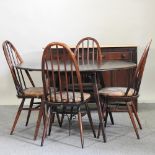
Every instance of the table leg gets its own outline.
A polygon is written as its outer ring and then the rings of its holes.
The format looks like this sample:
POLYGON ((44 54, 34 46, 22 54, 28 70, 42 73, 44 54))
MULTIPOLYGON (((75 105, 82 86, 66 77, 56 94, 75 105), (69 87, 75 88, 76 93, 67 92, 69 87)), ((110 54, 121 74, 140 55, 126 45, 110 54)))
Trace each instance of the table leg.
POLYGON ((94 94, 96 102, 98 112, 99 120, 99 127, 101 127, 102 131, 103 141, 106 142, 106 138, 105 129, 103 121, 102 111, 99 97, 98 88, 96 76, 96 73, 93 73, 93 77, 94 89, 93 87, 94 91, 94 94))

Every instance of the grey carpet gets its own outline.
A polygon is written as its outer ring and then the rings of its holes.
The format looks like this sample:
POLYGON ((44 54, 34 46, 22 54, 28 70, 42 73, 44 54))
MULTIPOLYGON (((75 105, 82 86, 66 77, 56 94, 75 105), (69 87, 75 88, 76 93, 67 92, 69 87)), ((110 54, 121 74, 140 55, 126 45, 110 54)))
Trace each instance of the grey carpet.
MULTIPOLYGON (((76 155, 82 154, 89 155, 99 155, 103 154, 108 155, 155 155, 155 120, 154 122, 155 115, 155 104, 139 104, 139 114, 143 128, 143 130, 139 130, 139 132, 141 139, 137 140, 132 126, 129 117, 127 113, 117 113, 113 114, 115 123, 115 125, 111 125, 110 121, 108 119, 108 124, 106 129, 107 139, 107 143, 103 143, 102 136, 98 139, 93 138, 93 135, 90 129, 88 121, 87 116, 83 117, 84 131, 84 149, 81 148, 78 125, 76 119, 72 122, 71 136, 68 135, 68 122, 66 118, 62 128, 58 126, 57 122, 55 122, 52 129, 51 136, 46 139, 42 148, 40 145, 43 126, 42 124, 40 129, 38 138, 35 142, 33 139, 34 130, 37 116, 37 112, 32 113, 28 127, 25 127, 26 118, 27 112, 22 112, 21 116, 15 130, 14 135, 9 135, 10 129, 12 125, 16 111, 17 111, 17 106, 0 106, 0 155, 52 155, 50 154, 57 155, 73 154, 76 155)), ((95 126, 97 132, 98 120, 97 114, 93 112, 93 119, 95 126)))

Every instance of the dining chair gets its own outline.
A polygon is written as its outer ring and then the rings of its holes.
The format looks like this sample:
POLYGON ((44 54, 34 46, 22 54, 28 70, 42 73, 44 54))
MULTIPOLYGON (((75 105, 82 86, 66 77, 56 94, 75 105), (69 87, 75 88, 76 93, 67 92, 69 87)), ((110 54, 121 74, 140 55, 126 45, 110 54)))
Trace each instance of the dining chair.
POLYGON ((78 122, 80 131, 81 145, 83 149, 84 144, 83 131, 83 127, 81 113, 81 106, 83 105, 85 106, 88 117, 94 137, 96 137, 96 134, 93 125, 91 114, 88 106, 88 102, 91 96, 89 93, 84 93, 79 68, 74 54, 71 50, 66 44, 58 42, 53 42, 48 44, 44 50, 44 52, 42 58, 42 78, 44 91, 43 102, 45 104, 46 110, 46 119, 42 137, 41 146, 43 146, 44 140, 46 136, 48 125, 49 127, 49 135, 50 135, 53 122, 53 117, 55 113, 61 113, 61 108, 65 109, 62 114, 68 114, 69 119, 73 119, 71 118, 75 115, 79 116, 78 117, 78 122), (75 81, 78 82, 78 91, 75 90, 75 81), (69 84, 72 84, 72 91, 69 90, 69 84), (52 85, 53 89, 50 89, 52 85))
MULTIPOLYGON (((134 115, 138 123, 140 129, 142 129, 142 125, 141 125, 139 117, 134 104, 134 100, 138 100, 137 99, 139 96, 139 91, 142 79, 145 66, 148 54, 152 40, 151 40, 146 47, 143 53, 135 71, 131 76, 130 74, 130 79, 128 87, 106 87, 100 90, 99 89, 99 94, 103 107, 103 113, 112 112, 120 111, 119 107, 121 106, 125 106, 126 108, 125 110, 124 107, 122 111, 126 110, 127 111, 129 115, 134 129, 138 140, 140 138, 137 127, 134 117, 134 115)), ((99 127, 98 138, 100 133, 100 128, 99 127)), ((107 119, 107 117, 104 118, 107 119)), ((107 122, 106 119, 105 122, 107 122)))
MULTIPOLYGON (((102 55, 100 46, 98 42, 95 38, 89 37, 84 37, 86 38, 82 38, 77 44, 74 50, 74 53, 76 57, 77 63, 80 64, 84 65, 85 64, 93 64, 97 62, 99 64, 102 60, 102 55)), ((82 75, 81 76, 83 85, 83 90, 86 92, 91 93, 91 99, 89 99, 94 101, 94 93, 92 79, 92 75, 90 73, 84 72, 80 74, 82 75)), ((60 120, 60 125, 61 127, 63 122, 64 116, 64 115, 62 115, 60 120)), ((77 92, 78 90, 78 83, 75 83, 74 86, 74 88, 77 92)), ((92 108, 90 109, 96 109, 96 104, 95 104, 88 105, 92 108)), ((99 77, 101 78, 102 75, 98 73, 97 76, 97 78, 99 82, 99 77)), ((102 83, 98 82, 98 87, 101 88, 102 88, 101 84, 102 83)), ((72 84, 69 84, 69 90, 72 90, 72 84)), ((82 113, 82 115, 85 115, 85 113, 82 113)), ((103 82, 103 80, 100 81, 103 82)))
MULTIPOLYGON (((77 44, 75 48, 74 53, 76 57, 77 63, 80 64, 84 65, 85 64, 97 64, 95 63, 100 64, 102 61, 102 54, 101 49, 99 43, 95 38, 89 37, 84 37, 86 38, 82 38, 77 44)), ((80 76, 82 76, 83 88, 86 91, 92 92, 93 90, 93 84, 91 78, 92 77, 91 75, 87 73, 84 73, 80 76)), ((99 83, 103 81, 102 79, 101 81, 98 81, 98 85, 99 89, 101 87, 101 83, 99 83)), ((99 78, 97 79, 99 80, 99 78)))
MULTIPOLYGON (((79 63, 84 65, 85 64, 93 64, 97 62, 99 65, 102 61, 103 56, 102 53, 101 48, 99 43, 95 38, 91 37, 86 37, 84 38, 83 38, 78 42, 74 51, 74 53, 78 62, 79 63)), ((92 101, 94 101, 94 92, 93 85, 90 73, 83 73, 82 76, 83 87, 84 91, 89 92, 91 92, 92 96, 92 101)), ((102 72, 97 72, 96 77, 97 75, 97 82, 98 88, 99 90, 104 87, 104 82, 102 72)), ((110 118, 112 124, 114 124, 113 118, 110 110, 107 114, 109 114, 110 118)), ((91 104, 91 109, 97 109, 94 106, 94 104, 91 104)))
MULTIPOLYGON (((74 50, 74 53, 76 57, 77 63, 80 64, 84 65, 85 64, 96 64, 96 63, 100 64, 102 61, 102 54, 101 49, 99 43, 95 38, 90 37, 87 37, 83 38, 79 41, 78 42, 74 50)), ((94 94, 95 94, 94 85, 92 78, 92 73, 88 72, 82 72, 81 75, 83 86, 83 90, 86 92, 91 93, 91 97, 89 107, 92 109, 90 110, 95 110, 97 109, 96 104, 94 104, 95 99, 94 94)), ((96 77, 97 75, 97 80, 99 90, 100 89, 102 88, 104 84, 102 78, 103 77, 101 72, 97 72, 96 77)), ((60 121, 60 126, 62 126, 63 120, 64 119, 64 115, 62 115, 60 121)), ((74 85, 74 89, 78 91, 78 84, 75 83, 74 85)), ((72 84, 69 84, 69 90, 72 90, 72 84)), ((85 115, 85 113, 82 113, 82 115, 85 115)), ((113 124, 113 119, 112 122, 113 124)), ((111 113, 110 111, 109 113, 111 113)))
POLYGON ((5 57, 11 73, 14 83, 16 89, 17 95, 18 98, 21 99, 21 102, 17 112, 10 134, 12 135, 16 126, 18 120, 20 116, 22 110, 28 110, 28 113, 26 122, 25 126, 26 125, 27 127, 31 113, 31 111, 38 110, 40 109, 40 102, 34 102, 34 99, 41 99, 43 95, 43 88, 41 87, 35 87, 35 85, 32 79, 28 70, 24 70, 18 69, 15 67, 23 62, 23 60, 15 47, 10 41, 6 40, 7 41, 4 41, 2 45, 5 57), (30 103, 28 108, 24 106, 25 101, 26 99, 30 99, 30 103))

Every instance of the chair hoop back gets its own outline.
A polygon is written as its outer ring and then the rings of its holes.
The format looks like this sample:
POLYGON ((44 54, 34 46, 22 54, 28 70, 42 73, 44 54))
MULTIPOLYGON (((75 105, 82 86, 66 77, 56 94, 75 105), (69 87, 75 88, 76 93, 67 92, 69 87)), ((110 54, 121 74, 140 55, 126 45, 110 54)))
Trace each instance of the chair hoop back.
POLYGON ((140 60, 136 69, 133 79, 132 83, 131 83, 129 88, 127 90, 125 94, 127 95, 130 89, 130 88, 134 88, 135 92, 134 91, 134 95, 138 95, 140 87, 141 81, 142 79, 145 66, 148 54, 152 40, 150 40, 150 41, 145 48, 140 60))
POLYGON ((42 78, 44 90, 44 99, 47 100, 47 96, 50 101, 50 102, 59 103, 68 103, 73 102, 75 103, 75 83, 78 83, 80 94, 81 101, 83 101, 83 90, 82 85, 81 78, 78 65, 74 54, 71 50, 66 44, 59 42, 53 42, 48 44, 44 50, 42 58, 42 78), (69 92, 69 87, 67 86, 71 83, 72 85, 72 91, 69 92))
POLYGON ((77 62, 83 64, 90 64, 88 63, 94 64, 96 60, 99 63, 103 62, 102 61, 102 55, 100 46, 97 40, 91 37, 86 37, 82 39, 77 43, 75 50, 74 51, 74 52, 76 56, 77 62))
POLYGON ((6 40, 7 41, 4 41, 2 45, 5 57, 11 72, 13 79, 17 92, 18 96, 19 95, 23 94, 23 88, 26 88, 26 85, 22 71, 23 70, 18 70, 15 66, 22 63, 23 61, 21 57, 18 52, 14 46, 11 42, 6 40))

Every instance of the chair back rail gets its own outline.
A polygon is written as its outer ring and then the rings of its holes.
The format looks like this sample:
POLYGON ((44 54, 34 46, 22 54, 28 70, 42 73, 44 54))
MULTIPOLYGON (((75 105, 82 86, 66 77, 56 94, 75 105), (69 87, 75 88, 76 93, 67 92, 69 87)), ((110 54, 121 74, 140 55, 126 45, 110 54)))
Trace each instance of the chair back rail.
POLYGON ((96 60, 99 63, 101 63, 102 59, 102 55, 100 46, 97 40, 91 37, 86 37, 82 39, 81 39, 76 46, 76 47, 74 51, 74 52, 76 56, 77 62, 83 64, 94 64, 96 60))
POLYGON ((68 103, 72 102, 75 103, 75 83, 77 84, 78 82, 78 87, 81 94, 80 97, 82 102, 83 100, 83 90, 82 85, 81 78, 78 65, 75 57, 73 53, 69 47, 66 44, 58 42, 54 42, 49 44, 48 44, 45 49, 42 58, 42 78, 44 90, 45 98, 44 98, 47 102, 47 97, 50 102, 61 103, 68 103), (72 91, 69 91, 68 85, 72 83, 72 91), (72 98, 72 101, 69 99, 72 98), (58 99, 59 96, 59 101, 58 99))
POLYGON ((23 60, 19 54, 17 50, 11 42, 6 40, 7 41, 4 41, 2 46, 3 48, 4 54, 10 70, 15 86, 17 93, 18 97, 19 96, 23 95, 23 89, 26 89, 27 87, 27 85, 25 79, 25 73, 26 75, 30 82, 33 87, 34 87, 34 84, 32 79, 28 71, 24 71, 26 72, 24 73, 23 74, 23 70, 19 69, 16 68, 16 66, 24 62, 23 61, 23 60))
POLYGON ((140 87, 141 81, 142 79, 145 66, 148 54, 152 40, 150 40, 150 41, 145 48, 140 60, 136 69, 133 77, 133 81, 131 83, 130 81, 129 87, 128 87, 126 92, 125 95, 126 97, 127 95, 130 90, 130 88, 134 88, 134 90, 135 90, 133 95, 135 96, 138 95, 140 87))
MULTIPOLYGON (((78 64, 83 64, 81 65, 88 64, 101 64, 102 62, 102 54, 101 49, 99 43, 95 38, 89 37, 84 37, 86 38, 82 38, 77 44, 75 50, 74 48, 74 53, 76 57, 78 64)), ((89 92, 92 91, 93 88, 91 87, 92 79, 91 73, 82 73, 81 76, 83 84, 84 90, 89 92), (90 86, 87 85, 90 84, 90 86)), ((97 79, 99 86, 104 86, 104 83, 102 79, 102 73, 97 73, 97 79)))

